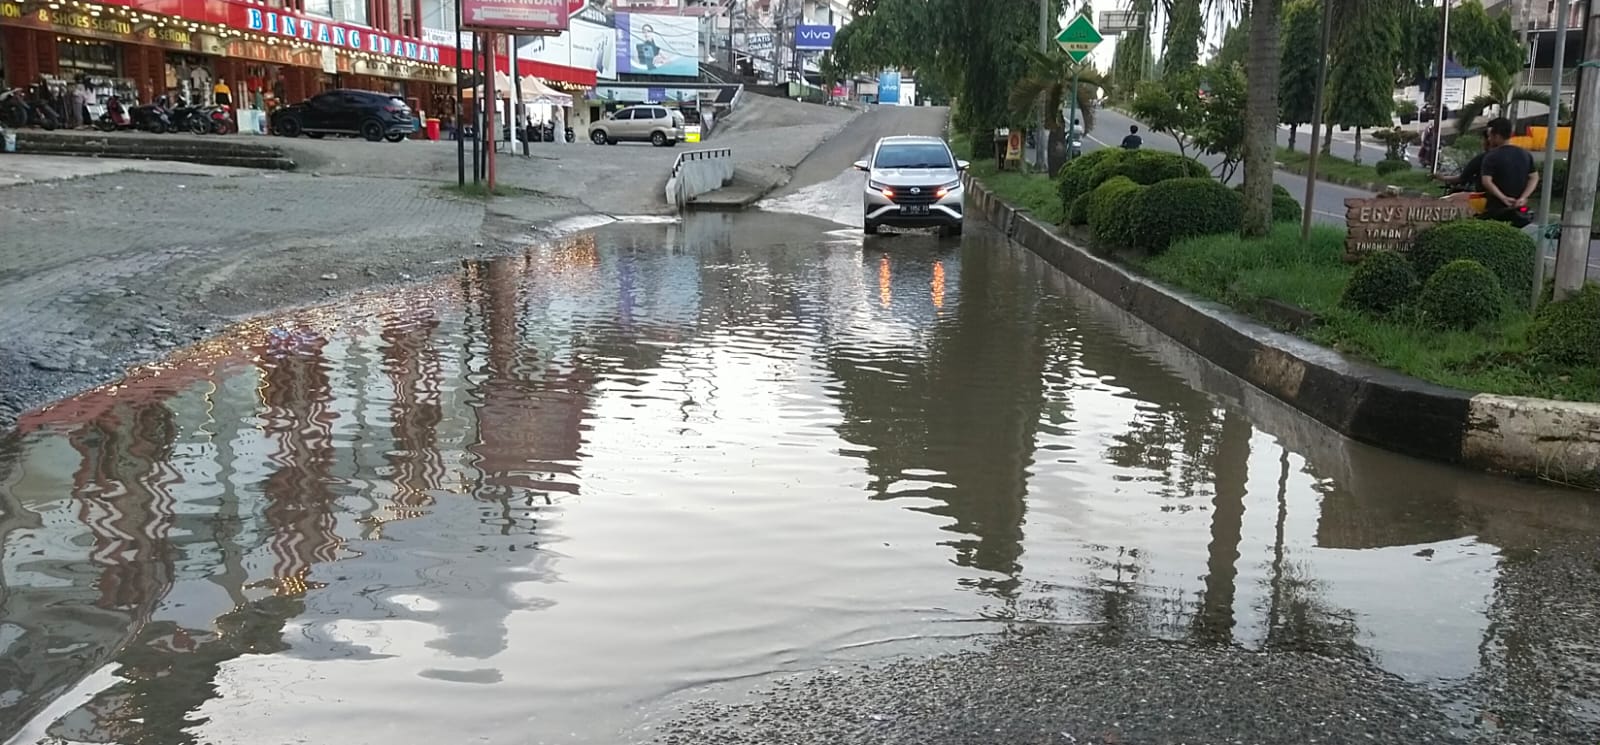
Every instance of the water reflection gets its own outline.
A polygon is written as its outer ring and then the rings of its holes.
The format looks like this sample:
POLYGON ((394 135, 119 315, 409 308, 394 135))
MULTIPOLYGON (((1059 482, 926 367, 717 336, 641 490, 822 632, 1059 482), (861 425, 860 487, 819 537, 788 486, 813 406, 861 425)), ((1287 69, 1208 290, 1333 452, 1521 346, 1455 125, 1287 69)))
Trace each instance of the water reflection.
POLYGON ((1436 682, 1483 677, 1537 691, 1579 715, 1595 706, 1592 690, 1566 684, 1597 672, 1563 640, 1580 604, 1552 617, 1526 588, 1565 541, 1595 539, 1593 501, 1402 459, 1340 440, 1184 353, 989 234, 974 229, 963 246, 912 235, 862 245, 825 237, 804 217, 714 215, 677 225, 622 225, 464 268, 457 278, 332 312, 314 312, 243 327, 118 384, 28 417, 21 435, 0 445, 0 740, 28 724, 25 741, 152 742, 545 740, 614 742, 635 707, 686 685, 819 665, 912 637, 962 636, 984 619, 1083 623, 1106 632, 1365 657, 1401 675, 1436 682))

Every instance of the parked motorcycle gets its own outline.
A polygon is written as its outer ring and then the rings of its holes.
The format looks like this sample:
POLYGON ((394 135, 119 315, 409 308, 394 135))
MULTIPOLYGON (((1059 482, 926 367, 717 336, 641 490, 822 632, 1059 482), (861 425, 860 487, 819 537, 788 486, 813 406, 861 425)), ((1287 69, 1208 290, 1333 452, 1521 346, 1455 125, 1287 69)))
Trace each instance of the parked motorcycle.
POLYGON ((574 128, 568 126, 565 130, 565 138, 567 143, 575 143, 576 139, 576 134, 574 128))
POLYGON ((37 126, 47 130, 53 130, 62 125, 61 119, 52 106, 30 93, 27 89, 15 88, 0 93, 0 122, 12 129, 28 126, 37 126))
POLYGON ((216 106, 206 110, 210 121, 211 132, 218 135, 229 134, 236 130, 236 124, 228 107, 222 106, 216 106))
POLYGON ((167 99, 163 96, 153 103, 133 107, 128 113, 136 128, 158 134, 174 131, 174 127, 170 116, 165 104, 167 99))
POLYGON ((171 109, 170 116, 174 131, 188 131, 194 134, 205 134, 211 132, 212 126, 206 107, 189 105, 180 99, 177 106, 171 109))
POLYGON ((131 130, 136 128, 133 120, 117 96, 111 96, 106 99, 102 115, 93 122, 96 129, 105 132, 120 130, 131 130))

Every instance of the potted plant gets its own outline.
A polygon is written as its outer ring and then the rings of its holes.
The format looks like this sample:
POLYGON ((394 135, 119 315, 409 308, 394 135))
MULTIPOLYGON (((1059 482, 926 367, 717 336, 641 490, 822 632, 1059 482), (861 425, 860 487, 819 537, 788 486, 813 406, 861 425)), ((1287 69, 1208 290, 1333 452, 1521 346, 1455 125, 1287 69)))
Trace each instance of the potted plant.
POLYGON ((1416 120, 1419 109, 1416 102, 1408 99, 1397 99, 1395 102, 1395 110, 1399 118, 1400 123, 1404 125, 1410 124, 1416 120))

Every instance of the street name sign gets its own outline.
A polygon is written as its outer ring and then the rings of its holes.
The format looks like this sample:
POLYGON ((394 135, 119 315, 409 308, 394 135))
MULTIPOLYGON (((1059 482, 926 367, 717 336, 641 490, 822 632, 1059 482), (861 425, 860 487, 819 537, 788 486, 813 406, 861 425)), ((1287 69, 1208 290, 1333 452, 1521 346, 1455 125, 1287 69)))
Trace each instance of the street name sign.
POLYGON ((1082 63, 1105 38, 1095 27, 1091 19, 1079 14, 1055 37, 1057 43, 1075 63, 1082 63))

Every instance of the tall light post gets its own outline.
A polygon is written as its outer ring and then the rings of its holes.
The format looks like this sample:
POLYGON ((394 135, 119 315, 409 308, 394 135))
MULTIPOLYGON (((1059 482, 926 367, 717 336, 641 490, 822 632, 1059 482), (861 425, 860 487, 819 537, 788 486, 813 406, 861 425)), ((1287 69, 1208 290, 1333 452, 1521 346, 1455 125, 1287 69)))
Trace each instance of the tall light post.
POLYGON ((1330 128, 1325 126, 1324 105, 1332 30, 1332 8, 1334 0, 1322 0, 1322 33, 1320 41, 1318 74, 1313 104, 1313 117, 1305 194, 1301 233, 1302 243, 1308 241, 1314 212, 1314 201, 1320 153, 1319 136, 1331 137, 1330 128))
POLYGON ((1436 83, 1435 112, 1436 117, 1434 130, 1433 157, 1430 172, 1437 174, 1441 159, 1442 136, 1444 124, 1444 93, 1447 79, 1449 22, 1451 0, 1441 0, 1442 10, 1442 21, 1438 78, 1436 83))
POLYGON ((1541 177, 1541 193, 1535 222, 1540 228, 1534 260, 1532 294, 1529 307, 1537 309, 1542 294, 1544 269, 1549 243, 1546 227, 1550 220, 1550 210, 1553 193, 1553 177, 1555 158, 1555 148, 1558 131, 1565 49, 1569 12, 1569 0, 1558 0, 1559 15, 1552 67, 1552 78, 1547 127, 1547 133, 1541 177))
MULTIPOLYGON (((1038 105, 1037 134, 1035 145, 1036 164, 1040 171, 1048 171, 1048 149, 1049 135, 1046 126, 1048 114, 1045 101, 1041 98, 1038 105)), ((1038 50, 1042 53, 1048 53, 1049 42, 1051 36, 1048 23, 1050 0, 1039 0, 1038 43, 1038 50)))

